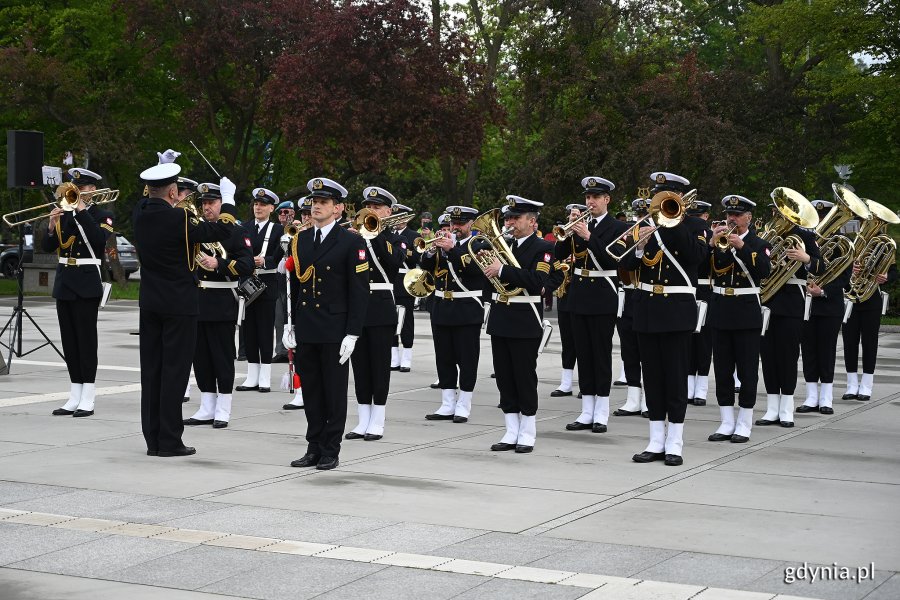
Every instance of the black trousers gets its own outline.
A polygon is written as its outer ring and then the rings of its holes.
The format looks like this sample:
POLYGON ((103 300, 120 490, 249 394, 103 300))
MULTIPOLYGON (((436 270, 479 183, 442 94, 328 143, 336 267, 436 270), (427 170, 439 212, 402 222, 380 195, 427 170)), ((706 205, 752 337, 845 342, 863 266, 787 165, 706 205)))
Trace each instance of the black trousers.
POLYGON ((691 359, 689 367, 689 375, 693 375, 708 376, 709 374, 713 351, 713 335, 712 330, 709 326, 704 326, 699 333, 692 334, 691 353, 691 359))
POLYGON ((339 364, 340 343, 310 344, 298 343, 295 356, 295 363, 303 385, 303 395, 308 426, 306 437, 308 444, 307 453, 335 458, 339 455, 342 435, 346 424, 349 371, 349 363, 339 364))
POLYGON ((223 321, 197 321, 197 337, 193 362, 195 379, 201 392, 228 394, 232 393, 235 375, 235 355, 234 338, 235 322, 223 321))
POLYGON ((741 385, 738 401, 740 408, 754 408, 756 401, 761 340, 760 329, 729 330, 717 329, 713 330, 713 355, 716 386, 716 398, 719 406, 734 406, 734 383, 733 374, 736 369, 741 385))
POLYGON ((629 387, 642 387, 641 380, 641 366, 637 335, 632 329, 633 323, 632 317, 619 317, 616 324, 620 342, 620 350, 625 372, 626 382, 629 387))
POLYGON ((492 354, 497 387, 500 393, 500 407, 504 413, 520 413, 526 416, 535 416, 538 406, 537 379, 536 369, 540 338, 510 338, 498 336, 491 336, 492 354))
POLYGON ((858 372, 859 348, 861 341, 862 345, 862 369, 864 373, 874 373, 877 359, 878 340, 881 318, 880 310, 857 311, 855 306, 847 323, 842 326, 843 337, 845 368, 848 373, 858 372))
POLYGON ((836 348, 838 335, 841 327, 842 316, 819 316, 811 315, 809 320, 803 324, 801 345, 804 379, 809 382, 833 383, 836 359, 836 348))
POLYGON ((414 340, 414 325, 415 321, 414 314, 414 298, 405 298, 397 296, 396 303, 399 306, 404 306, 406 309, 404 321, 399 336, 395 336, 392 345, 396 347, 401 345, 405 348, 412 348, 414 340))
POLYGON ((70 381, 78 384, 95 383, 98 359, 98 344, 97 323, 100 298, 80 298, 73 300, 57 300, 56 305, 62 345, 70 381))
POLYGON ((793 395, 796 387, 801 338, 803 322, 802 317, 789 317, 773 314, 770 318, 768 329, 761 341, 760 352, 764 383, 767 394, 793 395))
POLYGON ((690 354, 691 332, 680 332, 650 333, 638 332, 637 335, 644 376, 644 388, 650 421, 661 421, 668 418, 669 423, 684 423, 687 403, 687 380, 690 354))
POLYGON ((580 362, 579 377, 579 389, 583 395, 609 396, 612 380, 612 338, 616 322, 616 315, 589 315, 573 314, 574 334, 577 354, 580 362))
POLYGON ((142 431, 149 450, 172 451, 183 447, 182 403, 196 345, 196 316, 170 315, 141 310, 139 318, 141 385, 141 405, 142 431))
POLYGON ((577 354, 574 335, 573 314, 569 311, 560 310, 558 313, 558 325, 562 349, 561 356, 563 369, 574 369, 577 361, 577 354))
POLYGON ((443 326, 432 323, 432 329, 435 348, 435 357, 440 389, 454 389, 458 386, 461 391, 470 392, 474 390, 477 377, 477 371, 480 354, 480 325, 443 326))
POLYGON ((260 297, 245 309, 245 318, 242 329, 245 345, 245 353, 248 363, 270 364, 273 354, 273 336, 275 317, 275 300, 260 297))
POLYGON ((353 369, 356 398, 358 404, 365 404, 386 405, 390 382, 390 350, 394 338, 395 326, 365 326, 356 344, 351 360, 353 369))

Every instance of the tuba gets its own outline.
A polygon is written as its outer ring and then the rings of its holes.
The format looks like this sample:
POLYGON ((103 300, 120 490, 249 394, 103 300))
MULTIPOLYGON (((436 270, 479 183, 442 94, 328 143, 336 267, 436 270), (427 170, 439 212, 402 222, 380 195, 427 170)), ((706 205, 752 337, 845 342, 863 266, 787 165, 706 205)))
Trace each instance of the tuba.
POLYGON ((821 276, 808 278, 817 285, 823 287, 834 280, 852 264, 854 257, 854 242, 844 235, 837 233, 846 223, 854 218, 858 218, 863 222, 869 221, 872 214, 865 202, 847 187, 840 184, 832 184, 835 200, 835 204, 825 217, 821 219, 815 231, 820 241, 820 253, 826 266, 825 271, 821 276))
POLYGON ((886 232, 888 225, 900 223, 900 217, 888 208, 872 200, 864 199, 872 214, 872 218, 863 222, 855 241, 856 253, 853 260, 859 267, 858 271, 851 276, 849 289, 844 296, 853 303, 865 302, 878 290, 877 275, 885 273, 895 260, 896 242, 886 232))
POLYGON ((771 275, 762 281, 760 300, 764 303, 771 299, 796 273, 802 263, 787 258, 786 253, 789 249, 805 249, 805 244, 799 236, 791 233, 795 226, 812 229, 819 224, 818 214, 812 204, 800 193, 786 187, 777 187, 770 193, 778 212, 758 235, 772 245, 770 257, 771 265, 771 275))
MULTIPOLYGON (((519 264, 503 237, 503 233, 496 223, 500 212, 496 207, 478 216, 472 224, 472 228, 481 232, 471 238, 468 245, 468 252, 473 261, 483 270, 496 259, 502 263, 511 267, 520 268, 519 264), (489 243, 492 248, 474 252, 474 244, 479 238, 489 243)), ((507 303, 509 298, 520 294, 525 290, 520 287, 510 289, 497 277, 487 278, 499 295, 498 302, 507 303)))
POLYGON ((409 270, 403 277, 403 285, 406 291, 412 296, 418 298, 424 298, 432 294, 435 289, 434 276, 429 272, 418 267, 409 270))

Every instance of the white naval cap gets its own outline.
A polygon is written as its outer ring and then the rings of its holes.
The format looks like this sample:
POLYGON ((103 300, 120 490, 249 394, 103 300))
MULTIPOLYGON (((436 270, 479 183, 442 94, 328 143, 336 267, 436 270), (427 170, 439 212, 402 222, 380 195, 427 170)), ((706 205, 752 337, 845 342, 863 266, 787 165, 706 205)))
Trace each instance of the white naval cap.
POLYGON ((740 213, 751 212, 756 205, 756 203, 743 196, 733 194, 724 197, 721 202, 725 213, 740 213))
POLYGON ((572 203, 565 206, 565 211, 570 212, 573 210, 578 210, 582 212, 586 211, 588 207, 584 204, 578 203, 572 203))
POLYGON ((162 187, 177 181, 181 168, 177 163, 164 163, 149 168, 143 171, 140 175, 142 182, 151 187, 162 187))
POLYGON ((596 176, 588 176, 581 179, 581 184, 584 189, 584 194, 606 194, 615 189, 615 185, 607 179, 596 176))
POLYGON ((469 207, 456 205, 452 206, 448 206, 445 211, 453 222, 466 222, 474 220, 477 217, 478 213, 477 209, 469 207))
POLYGON ((278 204, 280 202, 280 198, 272 191, 266 188, 259 187, 252 190, 253 202, 262 202, 274 205, 278 204))
POLYGON ((397 202, 396 198, 389 192, 383 188, 375 186, 369 186, 364 189, 363 194, 363 204, 368 203, 379 203, 392 208, 397 202))
POLYGON ((834 202, 818 199, 812 201, 814 208, 819 211, 830 209, 834 206, 834 202))
POLYGON ((197 185, 197 190, 200 195, 200 200, 209 200, 220 199, 222 198, 220 186, 219 184, 209 183, 201 183, 197 185))
POLYGON ((655 183, 653 190, 654 193, 668 190, 683 194, 688 191, 688 187, 690 184, 689 180, 679 175, 668 172, 655 172, 650 175, 651 180, 655 183))
POLYGON ((440 215, 439 216, 437 220, 439 226, 444 226, 450 224, 450 216, 448 213, 444 213, 440 215))
POLYGON ((516 195, 507 195, 506 197, 508 209, 507 215, 515 216, 531 212, 539 212, 544 205, 543 203, 524 198, 516 195))
POLYGON ((67 173, 71 178, 72 182, 78 185, 98 184, 103 177, 99 174, 90 170, 76 167, 77 168, 70 168, 67 173))
POLYGON ((395 203, 392 208, 394 213, 411 212, 413 212, 411 208, 405 205, 399 203, 395 203))
POLYGON ((337 202, 341 201, 347 197, 348 191, 340 184, 330 179, 320 177, 309 180, 307 187, 310 192, 312 197, 325 198, 331 198, 337 202))

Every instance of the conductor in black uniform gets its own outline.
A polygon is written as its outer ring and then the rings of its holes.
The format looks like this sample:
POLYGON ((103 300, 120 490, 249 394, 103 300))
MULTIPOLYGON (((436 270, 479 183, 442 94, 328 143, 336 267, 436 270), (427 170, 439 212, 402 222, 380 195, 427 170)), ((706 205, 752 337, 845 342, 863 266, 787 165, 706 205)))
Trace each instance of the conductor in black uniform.
MULTIPOLYGON (((689 366, 691 336, 697 325, 696 276, 698 264, 707 259, 708 248, 700 227, 687 222, 691 217, 684 216, 680 223, 658 229, 649 236, 650 227, 640 227, 641 240, 637 244, 637 248, 622 260, 622 266, 629 270, 639 270, 639 284, 634 306, 633 326, 638 338, 650 424, 650 441, 645 451, 632 457, 635 462, 665 461, 666 465, 677 466, 682 464, 683 431, 687 402, 687 374, 689 366)), ((652 193, 671 192, 680 195, 685 194, 690 181, 673 173, 658 172, 650 175, 656 183, 652 193)), ((653 220, 660 220, 657 212, 653 220)))
POLYGON ((275 193, 265 188, 254 188, 253 193, 254 222, 245 225, 252 247, 255 269, 254 273, 266 286, 264 292, 246 307, 245 317, 241 328, 247 362, 247 377, 243 383, 235 388, 238 391, 249 391, 253 390, 265 393, 271 390, 271 364, 273 353, 274 338, 275 308, 278 297, 278 280, 277 267, 283 255, 280 243, 283 232, 282 225, 269 220, 272 212, 279 199, 275 193))
MULTIPOLYGON (((50 214, 48 234, 41 240, 44 252, 57 252, 58 262, 52 295, 56 300, 57 313, 63 350, 70 379, 70 393, 66 403, 51 413, 57 416, 87 417, 94 414, 95 382, 98 358, 98 339, 97 328, 98 312, 103 292, 100 268, 107 237, 114 234, 112 214, 96 206, 85 203, 84 196, 80 195, 73 212, 55 208, 50 214)), ((86 169, 72 168, 67 172, 80 194, 95 191, 102 176, 86 169)))
POLYGON ((522 293, 508 297, 496 292, 492 293, 493 305, 488 317, 487 332, 491 337, 493 363, 506 427, 506 431, 500 442, 491 446, 494 451, 514 450, 518 453, 528 453, 533 450, 536 436, 536 414, 538 402, 536 364, 544 331, 542 291, 546 285, 553 259, 553 245, 534 234, 541 203, 510 194, 504 220, 506 229, 511 231, 510 249, 519 266, 506 264, 497 257, 484 269, 485 277, 498 279, 507 291, 522 288, 522 293))
POLYGON ((184 421, 184 425, 199 425, 212 424, 213 428, 226 428, 230 420, 235 372, 234 364, 235 358, 234 334, 238 316, 238 297, 236 292, 239 278, 250 274, 254 270, 250 242, 244 229, 237 221, 234 202, 224 203, 218 184, 203 183, 198 185, 204 221, 229 225, 231 236, 220 245, 203 245, 197 257, 200 311, 197 326, 197 339, 193 362, 195 378, 201 393, 200 407, 192 417, 184 421))
MULTIPOLYGON (((195 269, 196 244, 227 240, 231 234, 231 228, 223 223, 204 223, 185 209, 175 208, 178 198, 176 181, 180 168, 175 162, 156 166, 141 172, 141 178, 148 187, 148 198, 137 212, 134 224, 135 240, 140 253, 141 273, 139 330, 140 334, 141 400, 142 427, 148 455, 169 457, 195 454, 195 449, 183 444, 182 399, 196 345, 196 324, 199 311, 199 291, 195 269)), ((233 189, 233 183, 224 177, 222 183, 233 189)))
POLYGON ((314 225, 295 236, 290 247, 295 277, 291 281, 294 306, 293 316, 297 346, 296 363, 303 387, 308 428, 306 436, 308 447, 305 455, 290 464, 295 467, 315 467, 323 471, 338 467, 341 441, 346 421, 349 360, 364 326, 369 298, 369 266, 365 242, 360 236, 336 225, 335 218, 343 211, 347 190, 338 183, 326 178, 316 178, 307 183, 313 199, 311 218, 314 225))
MULTIPOLYGON (((403 262, 395 279, 394 295, 398 310, 398 317, 402 313, 402 322, 399 336, 396 336, 391 349, 391 369, 406 372, 411 371, 412 350, 414 339, 414 327, 415 321, 413 313, 415 298, 407 292, 403 283, 403 278, 409 270, 418 266, 420 255, 416 249, 416 241, 420 236, 405 223, 397 226, 396 233, 399 239, 397 243, 403 251, 403 262)), ((399 214, 412 212, 410 208, 401 204, 395 204, 393 208, 394 212, 399 214)))
POLYGON ((712 280, 712 293, 707 320, 713 336, 713 354, 716 384, 716 397, 720 412, 720 426, 708 439, 714 441, 748 442, 751 433, 757 389, 762 320, 759 285, 761 280, 769 276, 771 245, 750 230, 755 203, 743 196, 729 195, 721 200, 728 222, 715 228, 710 243, 711 250, 710 273, 712 280), (739 408, 736 419, 734 409, 734 381, 732 374, 736 371, 741 384, 738 400, 739 408))
MULTIPOLYGON (((357 426, 345 435, 347 440, 358 439, 373 441, 383 438, 386 404, 390 383, 390 349, 395 336, 398 318, 394 295, 394 283, 405 253, 396 234, 389 228, 383 228, 375 237, 365 230, 360 231, 366 246, 369 269, 369 300, 364 326, 351 359, 359 420, 357 426)), ((396 200, 392 194, 383 188, 371 186, 363 191, 363 208, 372 211, 380 220, 390 216, 396 200)))

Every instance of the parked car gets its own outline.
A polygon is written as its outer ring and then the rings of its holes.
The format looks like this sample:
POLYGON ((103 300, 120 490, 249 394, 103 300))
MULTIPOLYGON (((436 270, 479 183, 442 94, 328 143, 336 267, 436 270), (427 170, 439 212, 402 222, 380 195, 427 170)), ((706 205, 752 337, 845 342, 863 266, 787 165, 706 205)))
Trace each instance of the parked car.
MULTIPOLYGON (((13 277, 16 269, 19 263, 19 249, 18 245, 14 245, 0 252, 0 272, 5 277, 13 277)), ((25 262, 31 262, 33 259, 33 246, 29 244, 24 246, 25 262)))
POLYGON ((125 273, 126 279, 140 268, 140 266, 135 248, 124 236, 117 234, 117 250, 119 261, 125 273))
MULTIPOLYGON (((120 263, 127 278, 141 267, 134 247, 123 235, 117 235, 117 252, 120 263)), ((19 250, 17 245, 4 250, 0 254, 0 273, 6 277, 12 277, 19 262, 19 250)), ((23 262, 28 263, 33 262, 33 246, 29 244, 24 247, 25 258, 23 262)))

